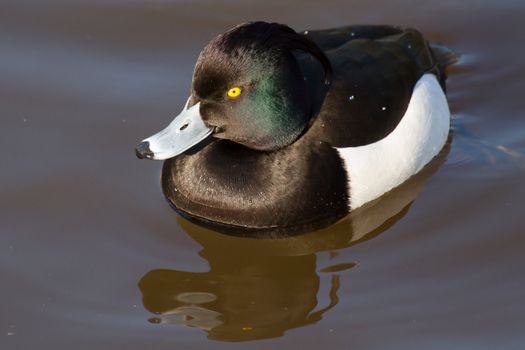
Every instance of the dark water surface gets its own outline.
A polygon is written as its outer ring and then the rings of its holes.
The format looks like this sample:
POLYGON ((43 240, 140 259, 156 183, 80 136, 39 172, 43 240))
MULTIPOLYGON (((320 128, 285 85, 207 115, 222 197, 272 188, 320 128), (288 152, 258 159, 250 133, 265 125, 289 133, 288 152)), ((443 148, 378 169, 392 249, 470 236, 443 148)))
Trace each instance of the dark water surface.
POLYGON ((0 143, 3 154, 0 175, 0 349, 318 349, 322 346, 337 349, 525 349, 525 298, 525 79, 524 1, 386 1, 373 3, 362 1, 263 1, 259 2, 138 0, 88 1, 5 1, 0 2, 0 143), (185 102, 195 59, 203 45, 215 35, 240 22, 259 19, 279 21, 300 29, 324 28, 355 23, 385 23, 419 27, 430 39, 444 42, 462 55, 459 64, 452 68, 448 84, 453 130, 450 145, 421 175, 337 225, 321 231, 282 240, 256 240, 228 237, 199 228, 177 217, 164 200, 159 189, 160 162, 138 161, 132 152, 136 142, 165 126, 185 102), (221 342, 262 339, 243 343, 221 342))

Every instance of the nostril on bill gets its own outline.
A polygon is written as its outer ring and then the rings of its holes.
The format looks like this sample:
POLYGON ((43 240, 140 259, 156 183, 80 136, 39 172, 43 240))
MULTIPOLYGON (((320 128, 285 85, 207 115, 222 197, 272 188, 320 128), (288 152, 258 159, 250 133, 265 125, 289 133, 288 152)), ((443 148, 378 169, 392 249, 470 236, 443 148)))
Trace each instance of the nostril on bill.
POLYGON ((181 131, 187 128, 189 124, 189 122, 187 122, 183 124, 179 129, 179 131, 181 131))
POLYGON ((152 159, 154 154, 153 153, 150 149, 149 147, 149 143, 148 141, 144 141, 137 145, 135 149, 136 156, 140 159, 152 159))

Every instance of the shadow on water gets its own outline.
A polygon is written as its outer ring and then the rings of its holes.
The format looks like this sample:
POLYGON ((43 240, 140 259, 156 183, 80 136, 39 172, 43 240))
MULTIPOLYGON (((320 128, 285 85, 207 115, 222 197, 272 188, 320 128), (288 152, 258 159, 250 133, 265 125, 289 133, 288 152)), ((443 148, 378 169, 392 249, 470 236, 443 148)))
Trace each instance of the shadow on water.
POLYGON ((155 315, 149 322, 161 324, 176 324, 199 328, 207 332, 209 339, 225 341, 245 341, 283 336, 285 331, 315 323, 322 319, 323 315, 338 304, 339 272, 354 267, 355 263, 349 262, 318 269, 316 252, 329 251, 345 248, 378 236, 404 217, 426 180, 435 173, 447 156, 450 144, 421 172, 399 187, 377 200, 353 212, 349 216, 328 228, 305 234, 275 239, 249 238, 225 235, 197 225, 181 217, 177 218, 180 226, 197 242, 204 248, 198 254, 209 262, 209 272, 196 272, 162 269, 151 270, 142 277, 138 284, 143 296, 143 303, 146 309, 155 315), (331 273, 330 286, 321 289, 318 272, 331 273), (318 297, 329 301, 323 306, 318 305, 318 297), (320 290, 328 290, 327 297, 319 295, 320 290))

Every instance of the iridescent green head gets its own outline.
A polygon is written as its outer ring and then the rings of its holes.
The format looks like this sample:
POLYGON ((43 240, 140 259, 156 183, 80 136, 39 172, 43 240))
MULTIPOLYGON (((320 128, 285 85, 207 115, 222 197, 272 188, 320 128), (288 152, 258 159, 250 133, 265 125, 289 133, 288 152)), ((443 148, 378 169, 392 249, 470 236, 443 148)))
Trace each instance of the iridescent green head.
POLYGON ((274 23, 254 22, 238 26, 212 40, 201 52, 195 68, 189 106, 200 102, 200 113, 205 124, 213 128, 215 137, 228 139, 254 149, 263 150, 274 150, 292 144, 307 126, 312 116, 312 108, 307 87, 303 74, 293 52, 298 50, 307 52, 319 60, 324 67, 328 79, 331 72, 330 63, 322 51, 309 39, 286 26, 274 23))
POLYGON ((306 52, 318 60, 324 69, 326 82, 330 80, 331 66, 327 58, 317 45, 306 36, 297 33, 287 26, 274 23, 254 22, 238 26, 212 40, 201 52, 194 71, 191 94, 186 105, 182 111, 165 129, 141 142, 136 149, 137 156, 141 158, 156 159, 167 159, 178 155, 210 136, 231 140, 253 149, 270 151, 284 147, 294 142, 306 128, 314 113, 309 89, 295 55, 299 51, 306 52))

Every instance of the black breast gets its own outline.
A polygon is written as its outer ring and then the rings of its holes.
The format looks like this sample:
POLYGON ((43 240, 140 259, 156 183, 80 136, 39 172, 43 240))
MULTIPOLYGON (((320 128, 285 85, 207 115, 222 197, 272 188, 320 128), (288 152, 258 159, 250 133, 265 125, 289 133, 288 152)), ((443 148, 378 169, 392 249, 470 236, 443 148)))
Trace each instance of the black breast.
POLYGON ((163 191, 174 207, 183 215, 191 219, 210 224, 216 228, 225 227, 229 233, 247 233, 246 229, 276 232, 277 228, 288 233, 312 229, 327 225, 346 215, 348 211, 348 189, 346 174, 341 160, 337 152, 326 143, 306 144, 306 140, 297 142, 288 148, 275 152, 263 152, 251 150, 243 146, 224 140, 219 140, 208 145, 199 152, 191 155, 184 155, 165 161, 162 176, 163 191))

